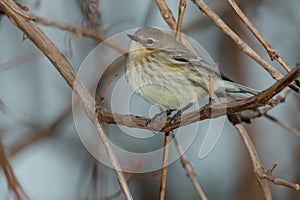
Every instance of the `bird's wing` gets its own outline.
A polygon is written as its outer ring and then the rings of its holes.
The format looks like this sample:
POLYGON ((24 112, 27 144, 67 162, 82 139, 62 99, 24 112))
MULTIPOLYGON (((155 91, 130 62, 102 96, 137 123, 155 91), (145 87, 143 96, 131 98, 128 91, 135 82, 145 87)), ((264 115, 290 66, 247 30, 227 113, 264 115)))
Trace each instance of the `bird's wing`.
POLYGON ((204 68, 210 72, 220 75, 221 78, 228 81, 233 82, 233 81, 226 76, 220 71, 219 72, 218 68, 213 66, 213 64, 212 64, 200 57, 198 57, 191 53, 190 51, 180 50, 176 49, 178 50, 165 50, 168 51, 169 58, 171 59, 179 64, 187 64, 196 67, 204 68))

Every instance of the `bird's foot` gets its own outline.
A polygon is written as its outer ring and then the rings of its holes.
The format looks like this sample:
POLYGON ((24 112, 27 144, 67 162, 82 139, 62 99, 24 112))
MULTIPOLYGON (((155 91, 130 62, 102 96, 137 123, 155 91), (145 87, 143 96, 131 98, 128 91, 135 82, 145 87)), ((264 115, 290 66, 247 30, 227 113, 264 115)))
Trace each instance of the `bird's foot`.
POLYGON ((159 121, 161 122, 161 119, 163 119, 168 116, 174 111, 176 110, 174 109, 168 109, 168 110, 161 112, 157 114, 146 122, 146 126, 151 126, 154 122, 159 121))

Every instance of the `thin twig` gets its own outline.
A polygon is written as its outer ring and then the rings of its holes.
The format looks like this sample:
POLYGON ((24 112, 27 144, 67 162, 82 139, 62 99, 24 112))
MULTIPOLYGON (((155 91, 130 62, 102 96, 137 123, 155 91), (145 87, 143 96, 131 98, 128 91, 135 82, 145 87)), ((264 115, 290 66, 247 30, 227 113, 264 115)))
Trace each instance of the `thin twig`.
POLYGON ((21 64, 23 64, 28 61, 32 61, 41 57, 43 55, 38 52, 32 52, 16 57, 14 57, 6 62, 2 64, 0 64, 0 73, 2 73, 8 70, 20 65, 21 64))
POLYGON ((283 122, 272 116, 267 113, 264 113, 263 116, 264 116, 268 119, 275 123, 283 128, 299 137, 300 135, 300 131, 294 128, 283 122))
MULTIPOLYGON (((272 197, 270 189, 268 183, 260 176, 264 173, 264 169, 261 161, 260 160, 255 148, 249 135, 247 131, 242 123, 236 123, 236 122, 232 120, 232 116, 228 115, 229 120, 236 129, 238 132, 243 142, 244 143, 249 154, 252 162, 253 171, 259 184, 260 188, 263 193, 264 199, 267 200, 272 200, 272 197)), ((228 101, 226 97, 221 97, 220 100, 222 102, 226 102, 228 101)))
POLYGON ((113 74, 110 78, 101 96, 101 100, 102 102, 105 98, 111 87, 111 86, 113 83, 117 75, 118 74, 113 74))
POLYGON ((273 176, 269 173, 263 173, 261 177, 262 178, 267 180, 277 185, 279 185, 287 187, 295 190, 296 191, 300 191, 300 185, 298 184, 292 183, 281 179, 273 176))
POLYGON ((156 2, 161 13, 163 18, 164 18, 165 21, 169 26, 172 30, 176 30, 176 21, 171 11, 167 5, 165 1, 166 0, 156 0, 156 2))
MULTIPOLYGON (((197 17, 197 18, 190 20, 184 24, 182 29, 184 33, 185 32, 189 32, 194 30, 198 30, 200 27, 202 31, 203 30, 206 28, 211 26, 212 24, 210 19, 205 17, 197 17)), ((232 12, 232 8, 228 6, 227 7, 225 3, 218 3, 214 5, 214 11, 220 15, 218 16, 225 17, 229 16, 232 12)), ((242 5, 246 4, 249 5, 243 0, 238 0, 237 2, 242 5)), ((251 6, 253 6, 252 4, 251 6)))
POLYGON ((95 101, 81 81, 76 78, 76 74, 74 70, 70 64, 66 59, 59 51, 58 49, 47 37, 38 27, 35 22, 15 12, 16 9, 20 12, 24 12, 11 0, 0 0, 0 8, 14 23, 17 27, 25 33, 28 37, 48 58, 56 68, 61 74, 69 85, 74 91, 78 96, 83 107, 87 115, 94 124, 107 152, 108 156, 117 175, 118 181, 124 195, 126 199, 133 199, 128 186, 120 165, 113 150, 108 141, 108 139, 103 130, 99 122, 94 115, 95 101))
MULTIPOLYGON (((215 24, 225 33, 233 40, 242 51, 243 52, 250 57, 260 65, 267 71, 268 71, 271 76, 276 80, 280 80, 283 76, 278 70, 273 67, 260 56, 251 48, 227 25, 224 22, 209 6, 207 6, 203 0, 192 0, 202 12, 204 12, 208 17, 212 19, 215 24)), ((295 84, 291 84, 289 87, 295 91, 300 94, 300 89, 295 84)))
POLYGON ((159 196, 159 200, 164 200, 165 198, 166 187, 167 177, 167 171, 168 161, 169 147, 170 133, 168 132, 165 133, 164 142, 164 148, 162 164, 161 175, 160 189, 159 196))
POLYGON ((232 7, 241 19, 249 29, 260 42, 265 48, 267 51, 271 59, 271 60, 275 60, 279 62, 288 73, 289 71, 290 73, 291 69, 284 60, 278 53, 263 37, 259 32, 257 29, 250 21, 247 17, 234 0, 227 0, 232 7))
POLYGON ((172 137, 174 141, 174 143, 178 153, 180 156, 181 163, 183 168, 185 169, 187 176, 188 177, 195 188, 201 200, 207 200, 207 198, 205 194, 198 181, 197 182, 196 174, 187 159, 182 148, 178 142, 173 131, 170 131, 172 137))
MULTIPOLYGON (((101 199, 106 200, 111 200, 115 199, 122 194, 122 191, 120 190, 116 191, 115 193, 105 196, 99 199, 103 200, 101 199)), ((130 184, 135 176, 135 174, 130 174, 128 178, 127 179, 128 184, 130 184)))
POLYGON ((253 170, 255 174, 257 180, 266 200, 272 200, 272 197, 270 189, 267 181, 265 180, 263 180, 262 175, 264 173, 264 169, 262 164, 257 153, 255 148, 243 124, 236 124, 234 125, 240 135, 240 136, 244 143, 250 156, 252 162, 253 170))
POLYGON ((186 6, 186 0, 180 0, 179 6, 178 9, 178 18, 176 28, 176 40, 179 41, 181 40, 181 36, 182 26, 183 18, 186 6))
POLYGON ((69 25, 53 21, 49 20, 39 17, 36 16, 34 17, 36 22, 46 26, 50 26, 71 32, 72 32, 76 35, 81 35, 89 37, 104 43, 105 44, 115 49, 121 53, 126 55, 128 51, 122 46, 114 41, 105 37, 102 33, 82 27, 69 25))
POLYGON ((276 98, 272 99, 272 107, 266 107, 258 112, 257 111, 257 116, 254 116, 254 118, 263 116, 290 132, 294 134, 299 137, 300 135, 300 131, 283 122, 279 120, 273 116, 267 113, 271 110, 271 109, 281 103, 285 102, 287 96, 290 90, 287 90, 287 91, 281 94, 276 96, 276 98))
POLYGON ((292 183, 288 181, 283 180, 279 178, 273 176, 272 174, 274 170, 277 166, 277 164, 273 164, 271 168, 266 171, 263 172, 263 174, 261 174, 261 178, 264 179, 265 179, 277 185, 279 185, 283 186, 288 187, 295 190, 296 191, 300 191, 300 185, 295 183, 292 183))
MULTIPOLYGON (((171 29, 177 34, 176 32, 177 26, 177 24, 173 15, 170 9, 166 3, 165 0, 156 0, 156 3, 159 9, 162 16, 171 29)), ((198 54, 200 53, 196 51, 192 45, 184 34, 180 34, 181 36, 181 41, 183 45, 184 45, 192 52, 196 55, 198 56, 202 56, 198 54)))
POLYGON ((17 200, 29 199, 27 195, 20 184, 16 177, 8 160, 3 147, 2 142, 0 137, 0 166, 2 169, 6 177, 9 189, 13 191, 17 200))

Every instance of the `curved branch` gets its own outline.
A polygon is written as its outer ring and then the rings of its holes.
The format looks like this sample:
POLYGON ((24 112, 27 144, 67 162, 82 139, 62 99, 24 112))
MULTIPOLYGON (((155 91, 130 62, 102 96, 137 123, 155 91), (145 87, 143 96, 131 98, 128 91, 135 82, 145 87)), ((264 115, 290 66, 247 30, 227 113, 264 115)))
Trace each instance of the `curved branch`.
POLYGON ((23 12, 16 4, 13 0, 0 0, 0 8, 15 24, 18 28, 24 32, 27 36, 48 58, 64 78, 69 85, 79 97, 81 103, 87 115, 90 119, 95 125, 98 133, 103 143, 112 164, 117 175, 118 180, 121 188, 126 199, 133 199, 128 186, 120 165, 113 150, 108 141, 108 139, 103 130, 100 124, 95 117, 94 112, 95 104, 94 100, 87 89, 80 80, 76 79, 76 74, 72 67, 65 57, 60 53, 58 49, 47 37, 38 27, 34 21, 26 17, 22 14, 23 12), (14 11, 18 9, 18 12, 14 11))
POLYGON ((149 119, 148 118, 130 115, 121 115, 116 113, 112 113, 107 110, 103 107, 99 107, 96 111, 97 119, 102 123, 123 125, 129 127, 146 129, 156 131, 167 132, 173 129, 193 123, 199 121, 210 118, 216 118, 227 114, 231 114, 255 108, 266 105, 270 100, 274 96, 286 87, 293 81, 300 76, 300 63, 295 68, 285 76, 270 87, 257 95, 246 99, 241 100, 228 103, 206 105, 198 110, 185 114, 180 117, 175 118, 174 124, 171 129, 170 125, 166 119, 161 119, 166 121, 167 123, 161 126, 161 124, 154 121, 151 127, 145 125, 149 119))

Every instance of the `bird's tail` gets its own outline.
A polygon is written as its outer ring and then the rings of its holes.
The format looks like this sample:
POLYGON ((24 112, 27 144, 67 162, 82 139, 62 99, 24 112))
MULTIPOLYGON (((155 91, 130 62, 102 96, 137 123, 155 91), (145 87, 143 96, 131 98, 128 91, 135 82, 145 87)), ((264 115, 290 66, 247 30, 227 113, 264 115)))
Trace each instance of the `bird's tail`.
POLYGON ((249 87, 245 86, 239 84, 234 82, 226 81, 223 80, 224 89, 226 93, 241 94, 245 94, 256 95, 260 92, 249 87))

